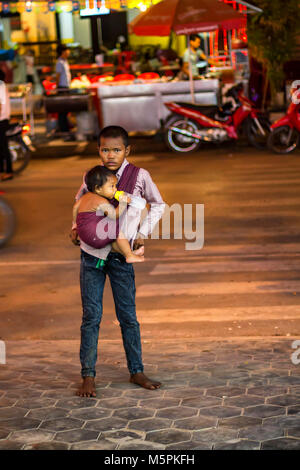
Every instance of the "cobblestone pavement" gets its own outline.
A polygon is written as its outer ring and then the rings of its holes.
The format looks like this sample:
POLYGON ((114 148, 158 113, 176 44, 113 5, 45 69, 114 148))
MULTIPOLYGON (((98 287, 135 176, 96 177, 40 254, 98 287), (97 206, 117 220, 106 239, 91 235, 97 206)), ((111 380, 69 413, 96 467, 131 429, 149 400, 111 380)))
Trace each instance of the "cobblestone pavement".
POLYGON ((155 391, 146 390, 129 383, 122 344, 118 341, 100 341, 97 371, 97 398, 81 398, 74 395, 80 382, 78 353, 79 341, 6 341, 6 365, 0 365, 0 449, 74 449, 131 450, 136 449, 155 450, 174 449, 178 450, 215 449, 300 449, 300 365, 294 365, 291 359, 293 338, 285 339, 275 338, 230 339, 216 339, 188 341, 143 342, 143 352, 146 374, 163 382, 163 387, 155 391))

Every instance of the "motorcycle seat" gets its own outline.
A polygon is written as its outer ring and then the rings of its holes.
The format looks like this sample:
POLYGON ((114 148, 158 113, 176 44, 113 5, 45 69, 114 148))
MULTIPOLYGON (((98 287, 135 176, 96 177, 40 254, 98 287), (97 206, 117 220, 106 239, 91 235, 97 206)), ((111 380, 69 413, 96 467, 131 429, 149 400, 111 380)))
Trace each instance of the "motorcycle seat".
POLYGON ((213 116, 221 109, 216 105, 207 105, 195 104, 183 102, 176 102, 176 104, 182 107, 201 112, 203 114, 207 116, 213 116))

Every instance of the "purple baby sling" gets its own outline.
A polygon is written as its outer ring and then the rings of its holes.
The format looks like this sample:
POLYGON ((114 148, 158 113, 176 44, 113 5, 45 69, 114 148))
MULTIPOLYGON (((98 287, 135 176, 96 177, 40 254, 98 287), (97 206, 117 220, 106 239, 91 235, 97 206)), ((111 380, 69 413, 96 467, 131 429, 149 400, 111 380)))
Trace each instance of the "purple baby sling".
MULTIPOLYGON (((77 216, 76 222, 77 224, 77 232, 81 240, 85 243, 94 248, 101 249, 116 239, 119 233, 119 219, 114 220, 110 219, 104 215, 99 215, 95 212, 80 212, 77 216), (104 221, 101 225, 101 229, 99 229, 99 222, 104 221), (97 225, 98 227, 98 235, 97 232, 97 225)), ((125 168, 120 179, 117 184, 118 189, 132 194, 136 184, 139 168, 130 163, 125 168)), ((108 201, 115 207, 117 207, 119 203, 115 198, 108 201)))

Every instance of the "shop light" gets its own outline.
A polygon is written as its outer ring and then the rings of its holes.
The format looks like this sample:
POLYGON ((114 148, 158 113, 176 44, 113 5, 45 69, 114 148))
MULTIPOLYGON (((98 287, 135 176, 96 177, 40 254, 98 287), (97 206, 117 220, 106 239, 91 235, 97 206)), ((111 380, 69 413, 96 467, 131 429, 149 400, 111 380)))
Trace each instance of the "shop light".
POLYGON ((26 12, 31 12, 32 10, 32 2, 30 1, 26 1, 25 6, 26 12))
POLYGON ((49 12, 55 12, 56 8, 55 1, 51 0, 49 1, 48 2, 48 8, 49 12))
POLYGON ((5 13, 9 13, 10 11, 10 7, 8 2, 4 2, 2 5, 2 12, 5 13))
POLYGON ((138 6, 139 9, 143 12, 145 12, 147 10, 147 6, 143 3, 139 3, 138 6))

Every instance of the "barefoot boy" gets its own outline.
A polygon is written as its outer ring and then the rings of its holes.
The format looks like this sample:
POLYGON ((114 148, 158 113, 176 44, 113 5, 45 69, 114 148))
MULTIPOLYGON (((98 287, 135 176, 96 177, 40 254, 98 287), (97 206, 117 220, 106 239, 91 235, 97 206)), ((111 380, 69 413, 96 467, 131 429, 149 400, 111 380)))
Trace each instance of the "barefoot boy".
MULTIPOLYGON (((81 329, 81 343, 80 352, 82 384, 77 393, 78 396, 96 397, 95 383, 97 352, 99 329, 102 313, 102 299, 106 275, 109 276, 116 309, 116 314, 120 324, 131 382, 148 389, 155 389, 160 387, 161 383, 150 379, 143 372, 140 332, 139 324, 136 318, 135 303, 135 286, 133 265, 126 262, 125 258, 108 245, 97 250, 80 240, 81 260, 80 279, 83 314, 81 329)), ((150 234, 164 212, 165 205, 157 188, 148 172, 129 163, 126 158, 130 152, 127 133, 123 128, 116 126, 108 126, 101 131, 99 137, 99 154, 103 165, 114 173, 118 179, 117 190, 123 190, 131 194, 145 198, 150 205, 150 211, 131 241, 132 250, 143 248, 144 244, 144 238, 150 234)), ((77 244, 78 237, 76 226, 73 225, 71 236, 73 243, 77 244)), ((87 190, 84 182, 76 196, 77 201, 87 190)), ((130 213, 130 205, 127 212, 130 213)))

